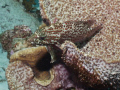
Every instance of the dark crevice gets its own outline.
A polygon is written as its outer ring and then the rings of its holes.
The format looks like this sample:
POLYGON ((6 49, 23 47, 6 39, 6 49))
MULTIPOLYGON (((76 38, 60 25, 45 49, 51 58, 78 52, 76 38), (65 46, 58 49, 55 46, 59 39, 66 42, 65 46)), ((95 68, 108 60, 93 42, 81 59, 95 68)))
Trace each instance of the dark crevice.
POLYGON ((51 70, 49 69, 53 67, 52 66, 50 62, 51 60, 51 56, 48 52, 46 55, 44 55, 42 59, 38 60, 38 62, 36 64, 36 68, 40 71, 46 71, 51 70))

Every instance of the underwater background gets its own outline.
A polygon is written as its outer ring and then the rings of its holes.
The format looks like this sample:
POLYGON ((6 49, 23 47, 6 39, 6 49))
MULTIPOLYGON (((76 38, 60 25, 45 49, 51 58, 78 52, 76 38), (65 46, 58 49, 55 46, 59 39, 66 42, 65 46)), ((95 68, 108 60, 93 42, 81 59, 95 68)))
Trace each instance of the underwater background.
MULTIPOLYGON (((0 34, 7 30, 10 30, 14 28, 14 26, 21 25, 26 25, 30 27, 32 31, 33 33, 41 23, 41 17, 37 15, 37 10, 41 10, 39 9, 39 5, 38 0, 0 0, 0 34), (24 5, 27 4, 29 5, 24 5), (29 8, 26 8, 27 7, 29 8)), ((0 90, 9 90, 8 88, 8 84, 6 80, 5 74, 5 70, 7 67, 9 63, 9 59, 7 57, 7 52, 3 50, 2 45, 1 47, 1 42, 0 45, 0 90)))

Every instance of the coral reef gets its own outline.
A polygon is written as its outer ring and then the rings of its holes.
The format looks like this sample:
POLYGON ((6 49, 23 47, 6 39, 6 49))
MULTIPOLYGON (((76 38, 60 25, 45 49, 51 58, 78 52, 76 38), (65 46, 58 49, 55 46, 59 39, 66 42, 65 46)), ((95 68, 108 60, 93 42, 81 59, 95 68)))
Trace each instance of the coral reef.
POLYGON ((39 46, 41 47, 33 47, 24 49, 19 51, 15 53, 11 56, 10 63, 6 71, 6 75, 10 90, 20 90, 18 89, 25 90, 27 89, 32 90, 34 89, 39 90, 55 90, 60 89, 67 90, 65 89, 75 88, 77 90, 82 90, 84 89, 80 88, 80 84, 78 88, 77 84, 76 86, 70 77, 72 76, 70 74, 63 64, 59 63, 60 64, 55 64, 51 66, 50 61, 51 61, 51 57, 46 50, 44 46, 39 46))
MULTIPOLYGON (((53 67, 54 72, 55 72, 53 81, 49 84, 50 85, 44 86, 39 84, 33 79, 34 75, 34 73, 30 67, 19 61, 17 61, 12 63, 8 66, 8 67, 6 71, 6 75, 8 82, 10 90, 20 90, 18 89, 24 90, 28 89, 31 90, 35 90, 33 89, 40 90, 54 90, 61 89, 66 90, 66 89, 74 87, 74 84, 70 81, 72 80, 69 80, 68 72, 66 70, 63 65, 60 64, 53 67)), ((77 88, 76 86, 76 90, 84 90, 82 89, 77 89, 77 88)))
POLYGON ((120 70, 120 65, 119 61, 118 63, 108 63, 104 60, 100 58, 91 57, 82 52, 79 51, 81 50, 77 48, 72 42, 67 41, 61 45, 61 49, 63 50, 62 58, 65 64, 65 65, 69 67, 71 71, 73 71, 77 78, 78 78, 77 80, 84 83, 86 85, 88 85, 95 88, 96 87, 98 88, 96 89, 104 88, 100 85, 103 85, 105 87, 110 87, 112 89, 113 86, 115 90, 120 88, 119 84, 120 80, 119 76, 120 78, 119 68, 120 70))
POLYGON ((27 47, 29 46, 25 43, 27 43, 25 39, 29 37, 32 33, 30 28, 28 26, 24 25, 19 25, 21 26, 15 26, 14 29, 10 30, 8 30, 4 32, 0 35, 0 41, 4 50, 8 52, 8 58, 9 58, 11 54, 9 53, 14 52, 20 50, 22 48, 27 47))
POLYGON ((80 0, 39 0, 40 2, 40 6, 41 10, 40 11, 43 18, 49 20, 50 24, 55 23, 57 22, 62 23, 69 20, 69 21, 72 20, 72 21, 77 20, 81 21, 88 20, 94 20, 97 22, 93 23, 92 27, 95 27, 102 24, 102 30, 91 39, 81 50, 83 52, 84 52, 92 57, 95 57, 100 58, 106 60, 106 62, 115 62, 120 61, 119 54, 120 56, 120 41, 119 43, 120 37, 119 38, 120 30, 120 9, 119 5, 120 1, 118 0, 112 1, 114 0, 105 0, 107 1, 101 0, 80 0))
MULTIPOLYGON (((108 88, 113 89, 120 89, 119 82, 120 82, 119 75, 120 63, 119 52, 120 54, 119 45, 120 45, 119 41, 119 37, 120 31, 119 33, 120 26, 119 21, 120 23, 119 16, 119 1, 107 1, 97 0, 99 1, 91 0, 87 1, 79 0, 65 0, 67 1, 61 0, 40 0, 41 13, 43 18, 44 25, 40 26, 38 30, 28 39, 27 38, 27 43, 34 46, 43 45, 51 46, 52 43, 54 49, 56 50, 55 46, 59 48, 60 47, 62 51, 62 56, 61 58, 66 66, 60 63, 55 65, 50 63, 51 61, 51 54, 47 53, 45 56, 44 53, 40 56, 38 55, 43 52, 41 50, 36 51, 37 47, 33 47, 23 50, 19 51, 15 53, 11 56, 10 61, 11 62, 6 71, 6 75, 10 89, 27 89, 31 90, 35 88, 36 89, 41 89, 45 90, 52 89, 50 90, 63 89, 67 89, 72 87, 77 90, 81 90, 81 83, 86 86, 91 87, 98 89, 104 89, 108 88), (84 41, 87 37, 92 39, 82 48, 78 49, 72 42, 84 41), (66 67, 72 72, 72 74, 67 71, 66 67), (101 29, 103 29, 97 34, 95 33, 101 29), (66 40, 70 40, 64 43, 62 43, 66 40), (93 38, 90 37, 96 34, 93 38), (80 86, 78 88, 77 84, 80 86), (73 76, 75 79, 74 81, 73 76)), ((55 55, 56 55, 54 52, 52 56, 55 55)), ((61 53, 60 51, 56 54, 61 53)), ((13 51, 10 52, 13 53, 13 51)))
POLYGON ((90 20, 86 21, 67 21, 63 23, 56 23, 52 25, 48 26, 43 25, 40 27, 39 28, 28 40, 28 42, 36 45, 47 44, 60 44, 64 42, 66 40, 68 40, 74 42, 83 41, 87 38, 89 38, 95 34, 95 33, 101 29, 102 29, 102 26, 98 26, 94 28, 90 28, 90 27, 94 22, 93 20, 90 20))
MULTIPOLYGON (((119 70, 119 65, 120 57, 119 59, 120 51, 120 47, 119 49, 120 44, 119 42, 120 36, 119 38, 120 30, 120 22, 119 17, 120 19, 120 14, 119 9, 120 11, 119 5, 120 1, 116 0, 115 1, 109 0, 110 1, 96 0, 88 0, 90 1, 84 0, 59 0, 39 0, 40 2, 41 14, 43 19, 47 20, 51 25, 56 22, 63 23, 69 20, 74 21, 78 20, 80 21, 89 20, 93 20, 97 21, 92 24, 94 25, 91 25, 91 28, 93 28, 97 26, 102 25, 102 30, 98 33, 81 48, 80 49, 79 51, 74 48, 76 48, 75 45, 72 44, 72 46, 70 43, 63 47, 67 48, 64 50, 66 56, 64 61, 68 67, 72 67, 71 68, 76 66, 78 67, 76 72, 77 74, 80 78, 78 79, 85 79, 82 81, 89 79, 90 77, 89 78, 90 71, 91 70, 92 70, 96 73, 91 75, 90 75, 92 78, 92 75, 95 79, 94 75, 98 74, 99 78, 98 79, 107 86, 105 83, 112 85, 114 88, 118 88, 119 90, 119 73, 118 68, 119 70), (82 71, 79 67, 79 66, 84 68, 83 69, 82 71), (79 74, 81 71, 83 74, 83 75, 79 74), (71 59, 72 57, 73 55, 73 60, 71 59), (92 69, 90 68, 91 66, 92 68, 92 69), (70 57, 70 62, 69 60, 70 57), (78 66, 77 64, 78 61, 78 66), (81 58, 80 56, 81 54, 81 58), (84 64, 85 62, 85 66, 84 64), (85 72, 85 76, 84 74, 85 72)), ((97 77, 95 80, 97 81, 97 77)))

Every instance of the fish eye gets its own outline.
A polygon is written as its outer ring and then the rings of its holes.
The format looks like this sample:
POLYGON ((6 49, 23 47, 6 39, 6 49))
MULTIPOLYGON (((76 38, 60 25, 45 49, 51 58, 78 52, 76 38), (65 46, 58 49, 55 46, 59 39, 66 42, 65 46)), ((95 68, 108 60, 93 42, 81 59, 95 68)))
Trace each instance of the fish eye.
POLYGON ((48 27, 50 24, 50 23, 48 19, 44 18, 43 17, 43 21, 48 27))
POLYGON ((39 37, 40 40, 45 40, 45 37, 39 37))

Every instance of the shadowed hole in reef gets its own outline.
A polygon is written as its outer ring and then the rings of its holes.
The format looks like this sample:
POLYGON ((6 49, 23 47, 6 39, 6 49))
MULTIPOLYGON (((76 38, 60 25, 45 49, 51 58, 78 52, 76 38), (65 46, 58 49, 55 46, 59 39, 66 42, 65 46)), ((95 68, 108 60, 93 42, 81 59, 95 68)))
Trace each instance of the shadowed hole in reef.
POLYGON ((48 71, 52 66, 50 62, 51 61, 51 57, 50 53, 46 53, 42 58, 43 59, 38 60, 38 62, 36 64, 36 68, 40 71, 48 71))

